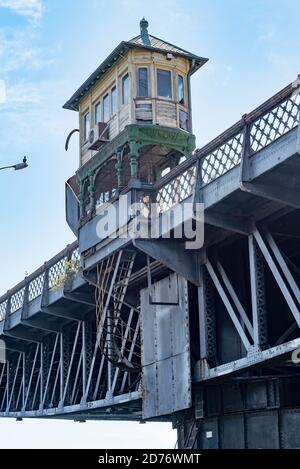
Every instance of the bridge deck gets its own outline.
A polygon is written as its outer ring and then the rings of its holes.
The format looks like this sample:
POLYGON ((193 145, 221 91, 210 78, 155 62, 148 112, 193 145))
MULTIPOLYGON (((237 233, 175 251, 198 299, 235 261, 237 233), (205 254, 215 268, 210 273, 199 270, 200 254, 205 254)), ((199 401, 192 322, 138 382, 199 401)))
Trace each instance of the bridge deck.
MULTIPOLYGON (((139 378, 133 381, 126 370, 115 369, 106 364, 98 346, 95 319, 95 289, 82 274, 79 254, 95 247, 94 253, 84 259, 84 271, 91 270, 102 259, 130 243, 130 239, 100 240, 91 228, 97 221, 97 216, 81 228, 80 241, 68 247, 14 288, 0 298, 0 335, 6 341, 7 361, 0 366, 0 417, 58 417, 71 418, 80 413, 81 418, 140 419, 142 415, 141 399, 142 393, 139 378)), ((283 207, 285 211, 300 208, 299 176, 300 171, 299 80, 287 87, 202 149, 197 151, 194 156, 177 167, 151 188, 146 188, 154 195, 162 214, 181 202, 203 203, 205 210, 205 248, 229 236, 239 234, 250 235, 259 221, 278 213, 283 207)), ((219 369, 210 373, 208 377, 219 376, 223 372, 219 369)), ((172 260, 164 265, 172 270, 172 260)), ((137 239, 134 245, 144 251, 137 239)), ((191 273, 191 282, 198 283, 191 273)), ((232 363, 223 370, 231 370, 232 363)), ((291 345, 291 350, 297 346, 298 342, 291 345)), ((135 324, 137 333, 140 324, 135 324)))

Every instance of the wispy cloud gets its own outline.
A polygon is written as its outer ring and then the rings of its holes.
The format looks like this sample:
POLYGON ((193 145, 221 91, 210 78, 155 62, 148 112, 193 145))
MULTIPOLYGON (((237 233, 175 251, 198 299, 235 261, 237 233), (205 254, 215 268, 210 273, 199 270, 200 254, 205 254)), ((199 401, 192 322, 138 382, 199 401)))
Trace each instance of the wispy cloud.
POLYGON ((49 52, 36 46, 32 45, 34 41, 34 33, 29 27, 24 30, 16 30, 8 34, 0 30, 0 70, 2 74, 13 72, 19 70, 38 70, 46 66, 51 65, 52 60, 49 56, 49 52))
POLYGON ((0 127, 0 155, 5 153, 8 147, 12 150, 13 148, 17 149, 21 142, 24 148, 30 147, 34 144, 50 141, 53 136, 60 141, 64 141, 67 133, 66 126, 66 122, 71 121, 70 128, 72 128, 74 118, 73 113, 65 113, 60 107, 66 94, 69 83, 64 81, 55 81, 51 80, 41 83, 32 83, 25 81, 18 82, 12 85, 6 83, 6 102, 0 105, 0 119, 2 123, 0 127), (52 101, 48 98, 52 91, 52 101))
POLYGON ((20 15, 24 16, 31 20, 36 22, 41 19, 44 10, 42 0, 0 0, 0 7, 8 8, 12 10, 16 13, 20 15))
POLYGON ((215 86, 219 86, 226 87, 230 85, 234 71, 234 68, 229 64, 225 64, 220 61, 216 61, 214 62, 209 62, 207 66, 207 74, 208 74, 211 81, 215 86))
POLYGON ((34 85, 30 83, 22 82, 17 83, 17 84, 7 87, 6 92, 6 101, 11 109, 16 106, 23 105, 31 104, 31 105, 35 104, 39 104, 41 100, 41 95, 38 88, 34 85))
POLYGON ((6 103, 6 87, 5 82, 4 80, 0 80, 0 105, 6 103))
POLYGON ((263 31, 258 38, 258 41, 261 42, 270 42, 274 39, 276 32, 275 26, 273 25, 267 25, 265 26, 263 31))
MULTIPOLYGON (((39 134, 45 135, 44 122, 47 118, 47 107, 45 103, 51 89, 51 83, 45 75, 45 70, 55 62, 55 52, 41 45, 41 30, 36 28, 37 22, 43 15, 43 0, 0 0, 0 13, 2 7, 8 8, 29 20, 27 25, 16 23, 13 27, 11 21, 0 29, 0 113, 2 124, 0 131, 5 138, 0 138, 0 146, 6 147, 8 142, 14 142, 13 132, 16 127, 18 131, 18 138, 29 145, 32 138, 32 128, 39 128, 39 134)), ((52 126, 56 128, 56 122, 51 122, 52 126)))

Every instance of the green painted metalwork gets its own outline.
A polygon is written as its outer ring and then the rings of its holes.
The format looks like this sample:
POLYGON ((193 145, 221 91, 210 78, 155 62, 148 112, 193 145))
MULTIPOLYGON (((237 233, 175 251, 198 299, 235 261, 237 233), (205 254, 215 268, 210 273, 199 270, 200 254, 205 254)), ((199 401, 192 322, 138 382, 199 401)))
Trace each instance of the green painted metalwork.
POLYGON ((131 176, 132 178, 136 178, 137 176, 137 161, 139 154, 139 148, 141 148, 142 144, 141 144, 136 141, 131 141, 132 142, 129 142, 130 153, 129 151, 130 164, 131 176))
POLYGON ((83 180, 79 180, 79 186, 80 190, 79 195, 79 201, 80 217, 84 216, 83 215, 84 197, 84 185, 83 180))
POLYGON ((123 154, 123 150, 122 148, 118 148, 117 151, 117 162, 115 166, 117 173, 118 188, 121 188, 124 184, 124 171, 123 154))
POLYGON ((129 147, 129 155, 131 159, 131 175, 136 174, 136 165, 139 149, 147 145, 162 145, 168 148, 178 151, 187 157, 192 155, 195 148, 195 136, 180 129, 161 126, 149 125, 130 124, 118 135, 111 141, 106 144, 84 165, 77 171, 77 176, 80 182, 89 177, 89 172, 98 170, 111 156, 115 155, 129 147))
POLYGON ((144 44, 151 47, 151 44, 148 32, 148 28, 149 24, 147 20, 144 17, 140 22, 141 38, 144 44))
POLYGON ((95 207, 95 194, 94 175, 94 171, 90 171, 88 175, 89 179, 89 185, 88 189, 89 195, 89 200, 90 210, 92 211, 95 207))

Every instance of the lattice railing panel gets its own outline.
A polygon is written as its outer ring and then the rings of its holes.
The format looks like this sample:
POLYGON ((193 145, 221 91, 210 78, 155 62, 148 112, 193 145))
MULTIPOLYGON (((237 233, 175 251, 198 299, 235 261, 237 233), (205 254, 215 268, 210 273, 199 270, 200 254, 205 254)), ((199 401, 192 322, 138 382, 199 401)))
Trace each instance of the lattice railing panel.
POLYGON ((250 136, 250 142, 252 152, 257 152, 287 133, 298 125, 298 121, 300 101, 300 94, 295 94, 284 101, 254 122, 251 129, 250 136))
POLYGON ((66 267, 67 257, 64 257, 55 264, 49 269, 49 288, 51 289, 56 284, 59 279, 64 277, 66 272, 66 267))
POLYGON ((23 288, 19 290, 15 293, 12 295, 11 300, 10 309, 10 313, 12 313, 16 311, 22 307, 24 298, 25 288, 24 286, 23 288))
MULTIPOLYGON (((40 268, 36 273, 36 276, 32 275, 23 281, 20 288, 12 292, 10 299, 10 305, 9 312, 12 313, 23 307, 24 300, 30 302, 42 295, 46 276, 48 272, 49 281, 46 288, 52 289, 56 284, 60 285, 60 280, 63 285, 67 278, 69 269, 73 272, 78 272, 80 268, 80 256, 78 247, 73 248, 71 252, 69 247, 60 253, 61 259, 57 256, 53 259, 54 264, 51 266, 51 260, 45 264, 44 269, 40 268), (67 264, 68 258, 71 262, 71 268, 67 264)), ((7 311, 7 305, 9 297, 9 293, 2 297, 2 301, 0 304, 0 322, 5 319, 7 311)))
POLYGON ((241 132, 236 135, 221 145, 212 152, 201 159, 201 169, 202 185, 208 184, 210 182, 225 174, 231 169, 240 164, 241 159, 242 155, 243 139, 243 133, 241 132))
POLYGON ((7 304, 8 300, 7 299, 3 301, 0 305, 0 321, 3 321, 5 318, 6 314, 7 304))
POLYGON ((35 299, 42 294, 44 282, 45 274, 43 273, 37 277, 30 282, 28 288, 29 302, 35 299))
POLYGON ((166 211, 176 204, 181 202, 187 198, 192 194, 193 190, 196 180, 196 166, 195 164, 189 168, 181 174, 180 174, 157 191, 156 201, 158 205, 161 212, 165 212, 166 211))
POLYGON ((71 255, 72 267, 75 269, 79 269, 81 264, 79 249, 80 248, 76 248, 72 253, 71 255))

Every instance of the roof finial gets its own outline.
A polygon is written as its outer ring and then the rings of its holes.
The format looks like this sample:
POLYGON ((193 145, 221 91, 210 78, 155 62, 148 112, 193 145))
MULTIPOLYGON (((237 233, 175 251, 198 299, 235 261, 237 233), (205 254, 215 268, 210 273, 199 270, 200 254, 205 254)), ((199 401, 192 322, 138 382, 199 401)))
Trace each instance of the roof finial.
POLYGON ((141 38, 144 45, 151 46, 150 40, 148 32, 148 28, 149 24, 147 20, 143 17, 143 18, 140 22, 140 24, 141 38))

